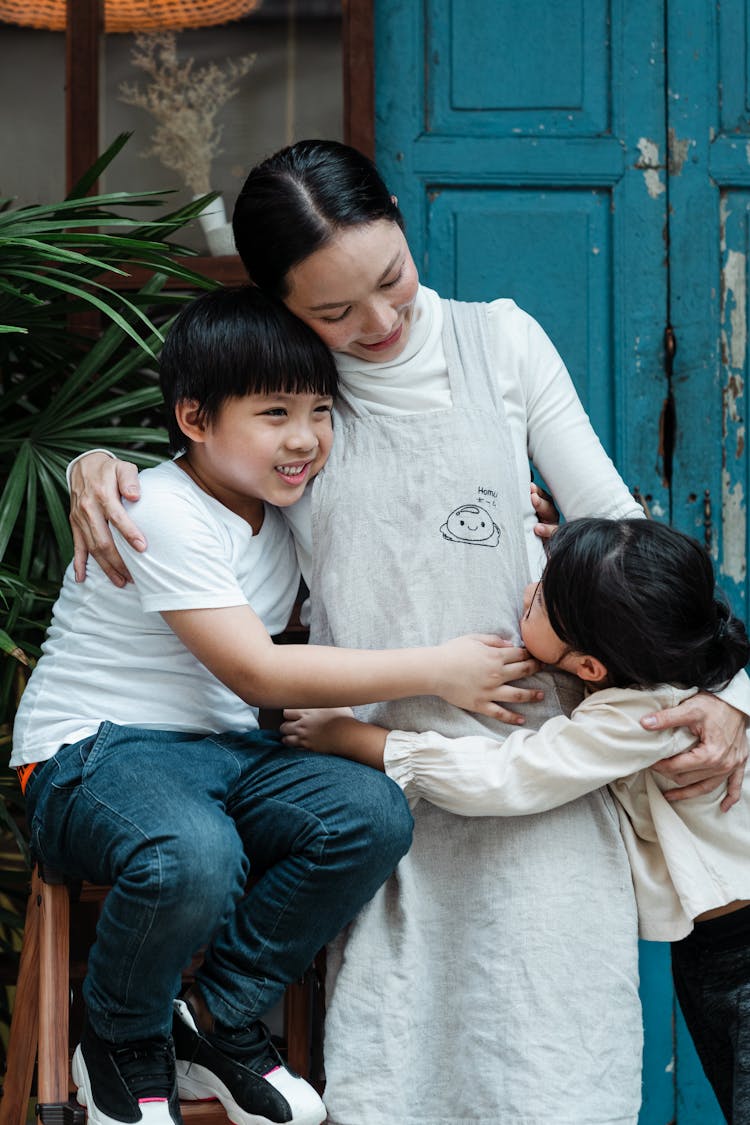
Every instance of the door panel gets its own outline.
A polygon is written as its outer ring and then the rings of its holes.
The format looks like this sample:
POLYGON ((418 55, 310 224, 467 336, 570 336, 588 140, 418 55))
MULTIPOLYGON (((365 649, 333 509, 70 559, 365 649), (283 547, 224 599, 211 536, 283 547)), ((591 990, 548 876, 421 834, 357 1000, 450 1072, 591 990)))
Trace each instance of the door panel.
MULTIPOLYGON (((669 0, 623 0, 385 0, 375 6, 376 161, 404 211, 409 239, 422 279, 444 296, 485 300, 509 295, 541 322, 563 356, 594 424, 625 480, 645 498, 652 514, 702 536, 710 529, 714 552, 732 577, 734 598, 745 598, 745 523, 728 513, 744 506, 747 473, 742 412, 747 300, 745 280, 750 192, 750 57, 745 0, 722 0, 720 21, 713 0, 669 0), (671 378, 664 344, 670 317, 679 343, 671 378), (720 119, 717 70, 724 87, 720 119)), ((642 942, 640 976, 646 1036, 642 1125, 717 1125, 722 1120, 679 1017, 676 1025, 667 946, 642 942)))
POLYGON ((423 280, 446 296, 481 298, 512 296, 538 319, 561 351, 597 430, 627 481, 648 498, 654 514, 668 514, 669 501, 660 455, 660 417, 666 393, 662 349, 667 288, 663 234, 666 222, 663 24, 661 6, 652 1, 553 3, 548 0, 393 0, 376 8, 376 152, 378 164, 404 210, 410 243, 423 280), (518 94, 504 82, 498 95, 491 80, 501 70, 524 75, 523 87, 531 105, 518 108, 518 94), (546 55, 537 29, 554 25, 560 36, 546 55), (468 58, 459 55, 458 43, 472 45, 468 58))
POLYGON ((578 391, 599 421, 598 432, 605 445, 614 447, 614 414, 610 380, 597 376, 614 370, 609 285, 611 274, 612 217, 609 192, 596 190, 532 191, 509 187, 486 188, 448 188, 431 193, 427 206, 428 244, 444 248, 429 266, 429 284, 442 294, 455 292, 467 300, 485 300, 488 294, 507 294, 543 324, 550 319, 550 293, 555 293, 555 344, 577 379, 578 391))
POLYGON ((429 56, 427 72, 427 129, 432 133, 481 136, 590 135, 606 131, 609 54, 607 47, 607 9, 599 0, 555 0, 545 3, 505 0, 427 0, 425 15, 429 37, 429 56))
POLYGON ((678 343, 674 372, 677 419, 673 489, 674 522, 709 542, 722 584, 739 614, 747 616, 747 518, 748 471, 744 421, 747 366, 747 304, 748 208, 750 204, 750 92, 747 3, 743 0, 726 0, 715 6, 695 0, 674 0, 670 5, 670 133, 672 140, 670 187, 670 272, 673 297, 673 322, 678 343))

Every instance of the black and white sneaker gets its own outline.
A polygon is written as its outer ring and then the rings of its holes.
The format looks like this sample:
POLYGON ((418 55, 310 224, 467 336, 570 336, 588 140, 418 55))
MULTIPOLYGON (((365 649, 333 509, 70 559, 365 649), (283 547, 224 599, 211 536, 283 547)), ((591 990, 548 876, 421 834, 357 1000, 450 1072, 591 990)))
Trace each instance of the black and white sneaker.
POLYGON ((173 1043, 171 1038, 152 1039, 126 1044, 113 1044, 100 1039, 87 1023, 72 1060, 72 1074, 77 1087, 77 1101, 87 1108, 88 1125, 182 1125, 177 1089, 173 1043))
POLYGON ((317 1092, 304 1080, 287 1068, 272 1043, 267 1029, 259 1020, 245 1031, 222 1037, 218 1034, 207 1035, 198 1029, 192 1010, 185 1000, 176 1000, 173 1024, 178 1088, 183 1100, 219 1099, 234 1125, 318 1125, 326 1119, 326 1109, 317 1092))

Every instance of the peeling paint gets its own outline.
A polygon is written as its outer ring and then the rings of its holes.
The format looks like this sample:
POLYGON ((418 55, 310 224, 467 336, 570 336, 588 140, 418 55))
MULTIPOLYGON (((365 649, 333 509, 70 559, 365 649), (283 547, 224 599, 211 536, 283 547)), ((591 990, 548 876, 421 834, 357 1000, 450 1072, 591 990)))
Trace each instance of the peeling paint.
POLYGON ((727 222, 731 212, 729 206, 728 194, 722 191, 720 199, 720 206, 719 210, 720 220, 720 249, 722 253, 726 251, 726 236, 727 222))
POLYGON ((659 501, 654 501, 651 506, 651 512, 653 517, 658 518, 662 518, 669 519, 669 514, 659 501))
POLYGON ((656 198, 667 190, 660 178, 660 170, 664 167, 659 162, 659 154, 658 145, 651 140, 643 137, 638 140, 638 148, 641 155, 635 167, 643 169, 646 188, 650 197, 656 198))
POLYGON ((742 416, 737 404, 744 394, 744 380, 741 375, 731 374, 728 379, 722 393, 723 405, 723 430, 725 438, 728 432, 728 423, 738 424, 742 422, 742 416))
POLYGON ((742 482, 738 482, 733 486, 728 472, 722 471, 722 525, 723 557, 721 563, 721 573, 739 584, 744 582, 746 574, 746 541, 747 521, 742 482))
POLYGON ((721 312, 722 334, 722 349, 732 369, 742 371, 744 367, 747 339, 746 298, 747 281, 746 274, 747 263, 745 254, 735 250, 728 250, 722 272, 722 307, 721 312))
POLYGON ((673 127, 668 130, 668 159, 669 171, 671 175, 678 176, 681 174, 684 164, 687 158, 690 147, 696 143, 690 139, 680 140, 677 136, 676 132, 673 127))

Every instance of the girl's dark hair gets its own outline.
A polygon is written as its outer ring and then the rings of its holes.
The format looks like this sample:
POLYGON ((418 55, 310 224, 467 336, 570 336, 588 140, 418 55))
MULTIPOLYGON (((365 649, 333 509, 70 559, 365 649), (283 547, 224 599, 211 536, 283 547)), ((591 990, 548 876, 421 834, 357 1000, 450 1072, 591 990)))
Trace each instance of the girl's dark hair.
POLYGON ((251 170, 238 197, 233 214, 233 228, 236 247, 251 280, 267 293, 280 299, 288 295, 288 274, 291 268, 321 248, 340 229, 387 219, 404 228, 403 218, 373 163, 357 150, 338 142, 312 139, 300 141, 275 153, 251 170))
POLYGON ((198 297, 183 308, 167 333, 160 357, 160 382, 164 400, 171 453, 177 453, 185 447, 186 439, 176 422, 175 407, 181 400, 196 400, 204 421, 213 422, 225 400, 250 394, 301 393, 336 396, 337 372, 331 352, 314 333, 280 303, 269 298, 256 288, 246 286, 213 290, 198 297))
POLYGON ((573 651, 596 656, 607 668, 611 685, 647 687, 662 683, 716 690, 746 664, 750 655, 750 646, 744 624, 732 614, 716 588, 711 560, 701 543, 672 528, 646 519, 617 520, 580 519, 561 526, 552 537, 543 580, 544 602, 552 628, 573 651))

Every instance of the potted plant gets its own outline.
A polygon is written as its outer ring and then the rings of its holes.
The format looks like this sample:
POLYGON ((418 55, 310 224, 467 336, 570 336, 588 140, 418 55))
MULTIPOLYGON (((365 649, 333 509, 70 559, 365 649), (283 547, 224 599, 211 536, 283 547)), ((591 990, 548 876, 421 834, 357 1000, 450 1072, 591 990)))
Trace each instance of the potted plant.
POLYGON ((0 200, 0 608, 0 831, 4 852, 0 882, 0 962, 4 962, 3 981, 14 981, 13 958, 22 925, 27 874, 20 788, 7 764, 13 717, 25 670, 38 654, 62 577, 73 552, 64 468, 71 457, 93 444, 104 444, 144 466, 163 459, 167 436, 155 419, 161 400, 155 368, 164 325, 193 291, 215 285, 183 264, 188 251, 169 240, 214 198, 210 194, 158 218, 136 224, 126 214, 128 207, 164 206, 166 192, 86 194, 128 139, 123 133, 61 203, 15 207, 0 200), (126 289, 133 266, 146 271, 147 282, 132 292, 126 289), (181 286, 166 291, 167 278, 181 286))
MULTIPOLYGON (((181 63, 178 59, 176 39, 174 32, 136 33, 131 55, 133 66, 142 71, 151 79, 144 90, 135 84, 123 83, 120 88, 120 100, 148 112, 157 124, 151 136, 151 147, 143 152, 144 156, 157 156, 164 166, 177 173, 196 198, 211 191, 211 169, 214 157, 221 152, 222 126, 215 120, 223 105, 238 93, 237 83, 249 70, 256 57, 251 54, 227 60, 223 69, 214 62, 196 68, 191 57, 181 63)), ((204 210, 199 217, 211 255, 235 253, 231 224, 227 222, 223 200, 219 194, 204 210)))

